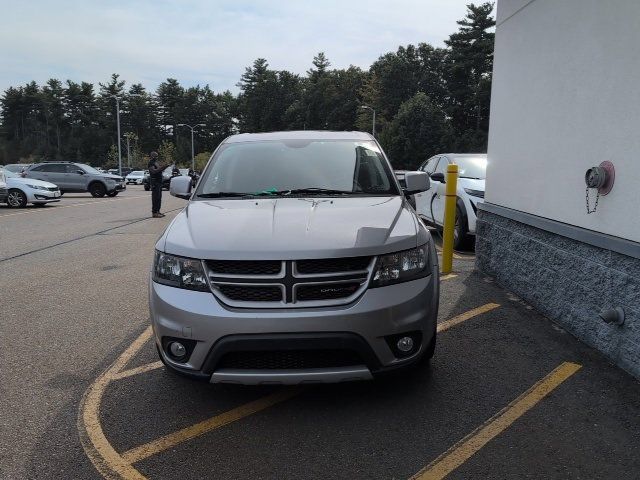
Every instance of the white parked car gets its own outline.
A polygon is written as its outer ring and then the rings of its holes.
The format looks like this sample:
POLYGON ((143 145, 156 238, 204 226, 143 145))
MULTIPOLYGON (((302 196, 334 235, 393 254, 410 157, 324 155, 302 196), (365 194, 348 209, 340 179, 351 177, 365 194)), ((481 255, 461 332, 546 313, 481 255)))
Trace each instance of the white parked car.
POLYGON ((129 183, 140 185, 143 183, 144 175, 145 177, 144 171, 132 171, 125 177, 126 183, 127 184, 131 184, 129 183))
POLYGON ((4 170, 0 169, 0 203, 6 203, 8 193, 4 171, 4 170))
POLYGON ((415 195, 417 214, 427 223, 439 227, 443 225, 445 197, 445 178, 448 164, 455 163, 459 168, 459 176, 457 186, 457 197, 456 224, 454 234, 454 248, 459 249, 470 236, 476 234, 477 205, 484 200, 487 158, 486 154, 459 154, 452 153, 434 155, 418 168, 431 176, 431 182, 429 190, 415 195))
POLYGON ((52 183, 31 178, 25 178, 13 172, 6 170, 2 170, 2 175, 6 180, 6 184, 8 192, 6 199, 4 200, 9 206, 14 208, 23 207, 30 203, 36 205, 43 205, 49 203, 60 201, 61 194, 58 186, 52 183))

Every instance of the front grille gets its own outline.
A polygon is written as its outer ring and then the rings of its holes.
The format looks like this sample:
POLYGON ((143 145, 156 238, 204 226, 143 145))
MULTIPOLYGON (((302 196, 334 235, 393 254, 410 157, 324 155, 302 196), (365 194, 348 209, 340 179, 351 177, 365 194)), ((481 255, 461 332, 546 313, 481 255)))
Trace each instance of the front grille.
POLYGON ((279 286, 271 285, 260 286, 250 285, 244 285, 236 284, 232 285, 228 284, 217 284, 216 286, 224 296, 231 300, 243 302, 278 302, 282 301, 282 290, 279 286))
POLYGON ((296 263, 297 272, 306 275, 344 272, 361 271, 366 270, 370 264, 371 258, 369 257, 353 257, 351 258, 314 259, 312 260, 298 260, 296 263))
POLYGON ((285 306, 293 308, 303 308, 345 304, 351 301, 365 289, 372 265, 372 257, 343 258, 302 260, 267 260, 263 261, 229 260, 205 260, 206 271, 214 293, 223 304, 238 308, 281 308, 285 306))
POLYGON ((206 262, 213 273, 219 275, 267 275, 274 275, 279 274, 281 270, 282 262, 278 261, 235 261, 211 260, 206 262))
POLYGON ((58 187, 47 187, 48 192, 49 191, 54 192, 58 191, 58 187))
POLYGON ((344 283, 301 285, 297 287, 296 294, 296 301, 310 301, 327 300, 345 298, 351 296, 359 289, 361 284, 358 282, 349 282, 344 283))
POLYGON ((350 350, 328 349, 320 350, 289 350, 267 351, 243 351, 226 353, 219 362, 216 368, 262 370, 284 370, 345 367, 364 364, 361 358, 355 351, 350 350))

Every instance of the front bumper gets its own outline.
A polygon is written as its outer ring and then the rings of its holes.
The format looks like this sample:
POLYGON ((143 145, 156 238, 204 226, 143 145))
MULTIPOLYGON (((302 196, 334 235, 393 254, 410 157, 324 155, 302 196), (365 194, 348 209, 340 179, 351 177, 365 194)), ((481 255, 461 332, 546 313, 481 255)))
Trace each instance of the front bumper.
POLYGON ((61 198, 60 190, 51 191, 49 190, 36 190, 30 189, 26 192, 27 196, 28 203, 37 204, 44 204, 48 203, 59 202, 61 198))
POLYGON ((107 191, 122 191, 126 190, 126 185, 124 181, 120 182, 122 183, 117 183, 116 182, 115 187, 109 186, 109 190, 107 191))
POLYGON ((191 291, 167 286, 150 281, 150 314, 157 346, 164 363, 177 371, 214 382, 240 383, 245 384, 327 382, 369 379, 374 374, 410 365, 420 359, 435 333, 439 290, 437 264, 430 275, 417 280, 379 288, 368 289, 354 303, 340 307, 266 310, 234 309, 220 305, 212 293, 191 291), (293 370, 239 370, 219 368, 217 361, 224 352, 244 342, 254 342, 250 350, 275 348, 294 344, 302 349, 321 348, 328 345, 339 346, 353 346, 363 360, 361 364, 337 367, 293 370), (419 332, 422 338, 419 347, 410 357, 396 358, 385 337, 407 332, 419 332), (187 362, 179 363, 172 360, 164 351, 162 341, 168 337, 193 340, 194 345, 187 362))

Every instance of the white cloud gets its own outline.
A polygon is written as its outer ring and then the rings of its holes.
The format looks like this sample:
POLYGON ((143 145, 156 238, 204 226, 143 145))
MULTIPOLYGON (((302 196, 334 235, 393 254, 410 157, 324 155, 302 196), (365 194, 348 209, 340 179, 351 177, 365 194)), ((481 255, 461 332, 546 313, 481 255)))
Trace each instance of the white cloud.
POLYGON ((303 73, 310 67, 313 56, 323 50, 334 66, 340 68, 354 64, 365 69, 382 54, 408 43, 426 42, 438 46, 458 27, 454 22, 464 16, 466 0, 397 0, 393 2, 373 0, 278 1, 254 0, 189 0, 177 2, 144 0, 116 1, 46 1, 12 2, 2 1, 3 20, 0 30, 0 90, 34 80, 41 83, 52 77, 93 82, 106 81, 114 71, 130 84, 139 82, 152 89, 169 76, 176 78, 185 85, 209 83, 216 91, 226 89, 237 90, 235 85, 246 67, 259 57, 265 57, 273 68, 303 73))

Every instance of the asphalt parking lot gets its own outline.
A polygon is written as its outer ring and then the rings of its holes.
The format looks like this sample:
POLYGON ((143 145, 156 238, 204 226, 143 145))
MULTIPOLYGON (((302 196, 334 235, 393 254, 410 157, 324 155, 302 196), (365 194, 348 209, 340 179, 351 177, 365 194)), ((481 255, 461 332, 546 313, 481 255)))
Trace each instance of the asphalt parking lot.
POLYGON ((156 238, 185 202, 163 195, 165 219, 151 219, 149 193, 136 185, 114 199, 95 199, 85 195, 65 195, 60 203, 43 208, 16 210, 0 207, 0 275, 2 342, 0 353, 0 478, 148 478, 152 479, 251 478, 559 478, 640 478, 640 384, 486 277, 473 271, 473 252, 459 252, 454 260, 454 274, 442 277, 438 348, 431 364, 403 374, 365 383, 295 387, 246 387, 198 383, 167 372, 159 365, 147 324, 147 276, 156 238))

